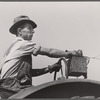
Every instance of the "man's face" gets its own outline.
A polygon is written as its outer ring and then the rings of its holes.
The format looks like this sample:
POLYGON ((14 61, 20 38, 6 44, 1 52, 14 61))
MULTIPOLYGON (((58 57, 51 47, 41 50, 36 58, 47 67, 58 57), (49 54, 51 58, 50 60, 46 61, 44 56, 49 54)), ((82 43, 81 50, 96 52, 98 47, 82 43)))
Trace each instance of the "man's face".
POLYGON ((20 33, 21 37, 25 40, 32 40, 33 35, 34 31, 32 25, 30 24, 25 24, 24 28, 22 29, 21 29, 20 33))

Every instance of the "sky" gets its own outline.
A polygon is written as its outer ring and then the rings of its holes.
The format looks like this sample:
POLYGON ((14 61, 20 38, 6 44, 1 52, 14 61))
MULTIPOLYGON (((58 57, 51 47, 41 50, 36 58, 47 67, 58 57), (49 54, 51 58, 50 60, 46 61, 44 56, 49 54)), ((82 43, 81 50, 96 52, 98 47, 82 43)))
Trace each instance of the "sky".
MULTIPOLYGON (((95 57, 100 58, 100 2, 96 2, 93 1, 89 2, 0 2, 0 35, 1 33, 0 40, 0 61, 2 58, 4 53, 9 46, 14 40, 16 37, 9 32, 9 28, 13 25, 13 19, 18 16, 21 15, 26 15, 37 24, 37 28, 35 29, 35 33, 33 39, 33 41, 44 47, 50 48, 54 48, 62 50, 76 50, 80 49, 83 51, 83 55, 91 58, 89 63, 88 66, 88 79, 99 81, 100 81, 100 60, 98 59, 92 59, 92 57, 95 57)), ((41 68, 46 67, 55 63, 60 59, 56 58, 50 58, 46 56, 41 56, 39 55, 36 57, 33 56, 33 68, 41 68)), ((33 80, 33 85, 38 85, 47 82, 53 81, 54 74, 53 73, 51 74, 49 73, 38 77, 34 77, 33 80)), ((57 77, 61 77, 60 71, 57 75, 57 77)), ((63 63, 63 71, 64 69, 65 65, 63 63)))

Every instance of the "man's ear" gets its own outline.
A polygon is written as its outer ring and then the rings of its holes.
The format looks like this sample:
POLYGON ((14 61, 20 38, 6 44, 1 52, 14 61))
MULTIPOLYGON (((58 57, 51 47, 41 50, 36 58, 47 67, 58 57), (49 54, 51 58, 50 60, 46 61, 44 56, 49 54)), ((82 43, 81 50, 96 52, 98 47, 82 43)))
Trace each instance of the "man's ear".
POLYGON ((21 35, 21 28, 18 28, 17 31, 18 34, 21 35))

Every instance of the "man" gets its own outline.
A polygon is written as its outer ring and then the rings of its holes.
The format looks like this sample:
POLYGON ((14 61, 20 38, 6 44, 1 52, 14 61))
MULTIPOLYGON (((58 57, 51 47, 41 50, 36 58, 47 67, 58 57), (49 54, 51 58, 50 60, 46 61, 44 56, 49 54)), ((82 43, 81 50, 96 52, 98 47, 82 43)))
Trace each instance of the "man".
POLYGON ((34 56, 41 55, 45 55, 52 58, 54 57, 55 58, 65 57, 68 58, 72 56, 76 56, 80 54, 76 51, 70 51, 66 52, 61 50, 49 48, 45 48, 41 46, 38 45, 32 41, 31 42, 34 32, 35 32, 34 29, 38 26, 31 20, 30 20, 28 16, 19 16, 14 19, 14 23, 9 30, 12 34, 16 35, 16 39, 7 50, 5 53, 1 68, 1 78, 3 81, 2 83, 1 81, 1 86, 12 90, 17 92, 24 88, 32 85, 32 77, 41 75, 45 74, 49 72, 52 73, 54 71, 59 71, 59 70, 61 67, 62 66, 57 63, 51 66, 46 67, 41 69, 32 69, 32 60, 31 56, 33 55, 34 56))

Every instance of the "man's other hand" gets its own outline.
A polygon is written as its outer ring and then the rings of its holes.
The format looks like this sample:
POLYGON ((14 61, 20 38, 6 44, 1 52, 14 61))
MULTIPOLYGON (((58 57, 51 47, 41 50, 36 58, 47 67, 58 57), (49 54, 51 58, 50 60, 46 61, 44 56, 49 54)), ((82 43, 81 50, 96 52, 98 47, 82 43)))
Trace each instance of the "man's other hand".
POLYGON ((52 73, 54 71, 59 72, 60 68, 61 70, 62 65, 57 63, 56 63, 52 65, 50 65, 48 66, 49 72, 52 73))

